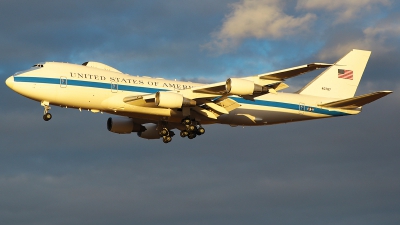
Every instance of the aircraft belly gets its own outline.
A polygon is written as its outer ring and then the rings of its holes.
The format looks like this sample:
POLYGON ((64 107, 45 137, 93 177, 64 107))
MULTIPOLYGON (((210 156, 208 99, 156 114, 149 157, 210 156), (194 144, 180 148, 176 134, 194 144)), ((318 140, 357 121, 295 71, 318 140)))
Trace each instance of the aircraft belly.
POLYGON ((276 108, 270 107, 263 107, 258 109, 254 108, 250 109, 246 108, 241 108, 233 110, 230 114, 218 116, 218 122, 225 124, 236 125, 255 126, 264 125, 268 125, 306 120, 321 118, 320 116, 316 115, 312 115, 309 113, 302 113, 297 110, 281 109, 277 110, 276 108))

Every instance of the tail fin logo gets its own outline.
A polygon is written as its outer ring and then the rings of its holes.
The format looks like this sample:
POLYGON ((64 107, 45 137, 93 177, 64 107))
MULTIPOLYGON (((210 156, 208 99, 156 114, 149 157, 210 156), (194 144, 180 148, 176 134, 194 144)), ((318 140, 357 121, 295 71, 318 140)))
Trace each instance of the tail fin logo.
POLYGON ((338 69, 338 78, 345 79, 353 80, 353 71, 351 70, 338 69))

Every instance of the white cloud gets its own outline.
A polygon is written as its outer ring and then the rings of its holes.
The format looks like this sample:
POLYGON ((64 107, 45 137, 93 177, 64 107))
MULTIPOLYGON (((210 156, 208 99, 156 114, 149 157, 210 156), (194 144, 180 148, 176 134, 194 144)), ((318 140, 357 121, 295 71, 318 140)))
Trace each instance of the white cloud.
POLYGON ((319 59, 324 60, 333 57, 338 57, 342 56, 346 53, 352 49, 356 48, 361 49, 370 50, 374 52, 374 54, 386 54, 394 49, 390 43, 393 43, 387 40, 400 37, 400 25, 396 22, 389 22, 387 23, 380 23, 372 27, 369 27, 363 30, 363 36, 357 39, 353 40, 348 40, 344 42, 331 46, 323 50, 319 55, 319 59))
POLYGON ((297 9, 313 10, 322 10, 336 13, 336 18, 335 23, 344 23, 354 18, 359 14, 363 12, 368 12, 374 9, 375 6, 379 5, 383 5, 387 6, 391 4, 390 0, 337 0, 333 1, 329 0, 300 0, 297 4, 297 9))
POLYGON ((220 30, 213 34, 215 40, 205 46, 211 49, 216 47, 220 50, 225 51, 237 46, 244 38, 266 38, 275 39, 290 35, 294 35, 302 31, 307 30, 309 26, 316 18, 315 14, 308 13, 300 17, 296 17, 286 14, 283 10, 282 2, 278 0, 242 0, 241 2, 233 4, 231 6, 233 10, 226 18, 220 30))

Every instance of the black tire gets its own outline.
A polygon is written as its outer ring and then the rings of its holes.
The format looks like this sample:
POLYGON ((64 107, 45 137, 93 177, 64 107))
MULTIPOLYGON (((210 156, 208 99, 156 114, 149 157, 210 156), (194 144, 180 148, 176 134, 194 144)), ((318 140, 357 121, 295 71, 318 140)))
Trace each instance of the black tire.
POLYGON ((190 133, 188 136, 189 139, 194 139, 196 136, 196 134, 194 133, 190 133))
POLYGON ((163 138, 163 142, 166 143, 168 143, 172 141, 172 138, 169 136, 164 136, 163 138))
POLYGON ((43 115, 43 119, 46 121, 49 121, 52 117, 53 116, 49 113, 47 113, 43 115))
POLYGON ((184 118, 186 119, 182 119, 181 123, 183 124, 181 125, 190 125, 191 124, 191 120, 188 118, 184 118))
POLYGON ((197 127, 193 125, 189 125, 188 127, 188 131, 194 131, 196 128, 197 127))
POLYGON ((189 134, 188 133, 185 129, 184 131, 181 131, 180 134, 181 137, 185 137, 189 134))
POLYGON ((201 135, 205 133, 205 129, 201 127, 198 129, 199 136, 200 135, 201 135))
POLYGON ((161 137, 166 136, 168 136, 169 133, 167 129, 165 128, 163 128, 159 133, 159 134, 161 137))

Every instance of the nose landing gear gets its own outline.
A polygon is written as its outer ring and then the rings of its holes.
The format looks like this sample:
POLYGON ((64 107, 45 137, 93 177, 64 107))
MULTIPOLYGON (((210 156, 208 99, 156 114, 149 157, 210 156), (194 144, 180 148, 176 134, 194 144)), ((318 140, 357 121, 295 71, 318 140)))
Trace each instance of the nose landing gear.
POLYGON ((44 108, 44 113, 43 118, 45 121, 49 121, 52 117, 52 116, 48 111, 52 108, 49 106, 49 102, 45 101, 42 101, 41 104, 44 108))

